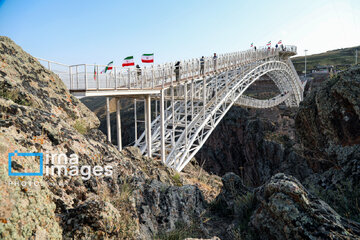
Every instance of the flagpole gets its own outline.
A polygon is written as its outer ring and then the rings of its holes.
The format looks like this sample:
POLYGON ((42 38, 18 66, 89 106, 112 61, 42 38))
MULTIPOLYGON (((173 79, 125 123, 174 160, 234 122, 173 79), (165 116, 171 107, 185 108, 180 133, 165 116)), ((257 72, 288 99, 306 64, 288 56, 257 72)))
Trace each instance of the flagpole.
POLYGON ((305 82, 306 80, 306 62, 307 64, 306 58, 306 54, 308 50, 305 49, 304 52, 305 50, 305 82))

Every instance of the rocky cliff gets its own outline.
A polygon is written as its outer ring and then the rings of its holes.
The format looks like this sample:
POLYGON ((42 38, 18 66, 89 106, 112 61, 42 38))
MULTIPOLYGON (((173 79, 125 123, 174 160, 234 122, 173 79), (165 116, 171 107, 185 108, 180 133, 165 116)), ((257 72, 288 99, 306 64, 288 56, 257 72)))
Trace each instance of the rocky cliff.
MULTIPOLYGON (((269 175, 264 174, 265 183, 256 188, 247 187, 244 183, 247 179, 228 172, 223 178, 223 187, 213 207, 217 213, 221 211, 224 218, 231 222, 224 237, 231 239, 359 239, 359 213, 358 202, 360 198, 359 192, 360 146, 356 139, 360 136, 357 129, 353 129, 359 124, 358 110, 360 106, 358 97, 359 87, 360 67, 354 67, 338 75, 326 82, 318 89, 305 98, 296 115, 295 122, 297 138, 295 140, 297 147, 291 147, 290 150, 301 156, 294 162, 290 161, 290 165, 294 170, 291 174, 296 175, 296 170, 306 171, 306 175, 298 176, 302 183, 297 179, 284 173, 279 173, 269 178, 269 175), (351 124, 346 123, 351 120, 351 124)), ((263 134, 264 128, 260 131, 251 131, 253 135, 263 134)), ((261 164, 266 163, 266 159, 257 157, 261 164)), ((279 171, 290 173, 286 168, 279 171)), ((272 160, 271 155, 263 154, 272 160)), ((285 157, 283 163, 289 162, 285 157)), ((258 152, 262 152, 262 148, 258 148, 258 152)))
POLYGON ((277 108, 258 110, 248 110, 238 107, 233 107, 219 124, 216 128, 203 147, 196 156, 196 158, 200 165, 209 172, 213 172, 221 176, 228 172, 233 172, 240 175, 246 185, 254 186, 258 186, 265 183, 273 175, 280 172, 291 174, 301 180, 310 175, 312 172, 307 163, 306 159, 302 157, 296 149, 299 147, 296 144, 294 128, 294 121, 295 109, 284 110, 277 108))
POLYGON ((291 176, 279 173, 270 178, 265 184, 257 188, 249 188, 244 185, 240 177, 232 173, 226 173, 223 178, 223 182, 224 186, 215 203, 212 207, 213 211, 220 212, 225 221, 231 220, 223 234, 223 239, 358 239, 360 235, 360 224, 354 221, 345 218, 341 216, 324 201, 307 191, 301 183, 295 178, 291 176))
POLYGON ((296 129, 300 139, 307 152, 309 157, 316 159, 327 158, 329 161, 313 161, 313 164, 320 164, 319 168, 325 168, 334 166, 334 159, 331 155, 331 148, 336 145, 347 146, 360 145, 360 68, 357 66, 350 69, 337 75, 330 80, 323 83, 321 87, 313 91, 303 102, 300 107, 296 117, 296 129))
MULTIPOLYGON (((0 37, 1 68, 0 73, 0 146, 1 164, 0 187, 1 205, 0 238, 7 239, 150 239, 155 235, 175 229, 178 222, 187 225, 199 219, 199 215, 206 204, 204 197, 197 186, 181 186, 187 183, 182 177, 155 160, 143 157, 137 148, 129 148, 119 153, 114 146, 107 142, 103 133, 96 129, 99 124, 98 118, 79 101, 71 95, 57 75, 46 69, 34 58, 25 52, 7 37, 0 37), (61 174, 73 166, 68 164, 65 168, 43 176, 27 176, 17 177, 8 175, 8 153, 23 152, 55 153, 68 155, 77 154, 79 167, 86 166, 92 169, 104 166, 111 167, 113 171, 110 175, 82 172, 87 177, 61 174)), ((12 172, 39 172, 40 159, 36 157, 23 159, 13 158, 11 162, 12 172)), ((213 194, 210 186, 206 186, 209 194, 213 194)), ((195 236, 198 232, 193 232, 188 237, 195 236)), ((201 180, 197 184, 202 187, 201 180)))
POLYGON ((337 75, 328 81, 323 83, 320 87, 311 93, 301 104, 296 117, 296 131, 303 146, 303 153, 312 169, 317 172, 304 181, 304 185, 312 192, 316 194, 325 200, 341 214, 354 220, 360 221, 360 214, 358 206, 358 202, 360 199, 360 172, 359 174, 360 147, 360 66, 354 66, 348 70, 337 75))

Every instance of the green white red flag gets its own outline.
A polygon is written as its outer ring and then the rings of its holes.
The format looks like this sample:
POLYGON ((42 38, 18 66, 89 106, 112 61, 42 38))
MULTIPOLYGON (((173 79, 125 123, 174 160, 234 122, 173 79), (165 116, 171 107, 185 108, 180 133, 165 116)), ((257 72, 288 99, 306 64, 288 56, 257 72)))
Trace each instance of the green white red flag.
POLYGON ((267 46, 271 46, 271 42, 270 40, 267 44, 267 46))
POLYGON ((278 43, 278 45, 282 44, 282 40, 279 40, 278 43))
POLYGON ((151 54, 143 54, 141 58, 141 61, 144 63, 153 63, 154 61, 154 55, 153 53, 151 54))
POLYGON ((94 63, 94 80, 96 80, 97 73, 96 69, 96 65, 94 63))
POLYGON ((253 43, 252 42, 250 47, 253 47, 253 43))
POLYGON ((133 56, 129 56, 125 58, 124 58, 122 66, 124 67, 127 66, 133 66, 135 65, 134 62, 133 56))
POLYGON ((112 70, 113 66, 113 61, 112 61, 109 63, 108 64, 101 72, 101 73, 105 73, 109 70, 112 70))

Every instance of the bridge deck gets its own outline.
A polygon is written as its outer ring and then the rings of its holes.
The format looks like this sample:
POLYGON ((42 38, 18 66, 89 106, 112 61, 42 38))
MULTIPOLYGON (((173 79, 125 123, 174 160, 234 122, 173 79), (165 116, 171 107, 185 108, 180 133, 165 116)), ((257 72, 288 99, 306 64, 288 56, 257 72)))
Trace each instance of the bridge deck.
POLYGON ((176 81, 175 67, 173 63, 167 63, 160 65, 152 65, 149 67, 142 67, 140 75, 137 68, 113 67, 113 70, 101 74, 101 69, 107 67, 103 65, 80 64, 74 65, 66 65, 38 58, 39 61, 45 62, 49 69, 58 74, 73 95, 78 97, 93 96, 126 96, 137 95, 158 94, 161 89, 167 89, 171 86, 194 79, 200 79, 204 77, 210 77, 222 72, 235 69, 244 64, 247 64, 259 60, 278 56, 281 58, 296 54, 296 46, 285 46, 285 50, 279 49, 273 49, 261 48, 255 51, 253 49, 239 52, 223 54, 218 55, 216 62, 216 70, 212 56, 204 57, 204 65, 203 74, 200 74, 201 69, 200 58, 183 61, 180 64, 179 82, 176 81))

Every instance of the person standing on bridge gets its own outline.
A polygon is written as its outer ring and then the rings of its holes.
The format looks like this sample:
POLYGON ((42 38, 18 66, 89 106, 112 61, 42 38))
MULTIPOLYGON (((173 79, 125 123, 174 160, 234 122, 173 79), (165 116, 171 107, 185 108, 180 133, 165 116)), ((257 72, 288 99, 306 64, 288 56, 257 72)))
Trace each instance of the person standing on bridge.
POLYGON ((174 71, 176 75, 176 81, 179 82, 180 80, 180 72, 181 66, 180 65, 180 61, 177 61, 175 65, 175 67, 174 71))
POLYGON ((137 63, 136 67, 137 77, 138 82, 141 76, 142 71, 139 65, 137 63))
POLYGON ((205 60, 203 55, 200 59, 200 75, 204 75, 204 70, 205 60))
POLYGON ((214 72, 216 72, 217 68, 217 58, 218 58, 216 54, 217 53, 214 53, 213 60, 214 68, 214 72))

